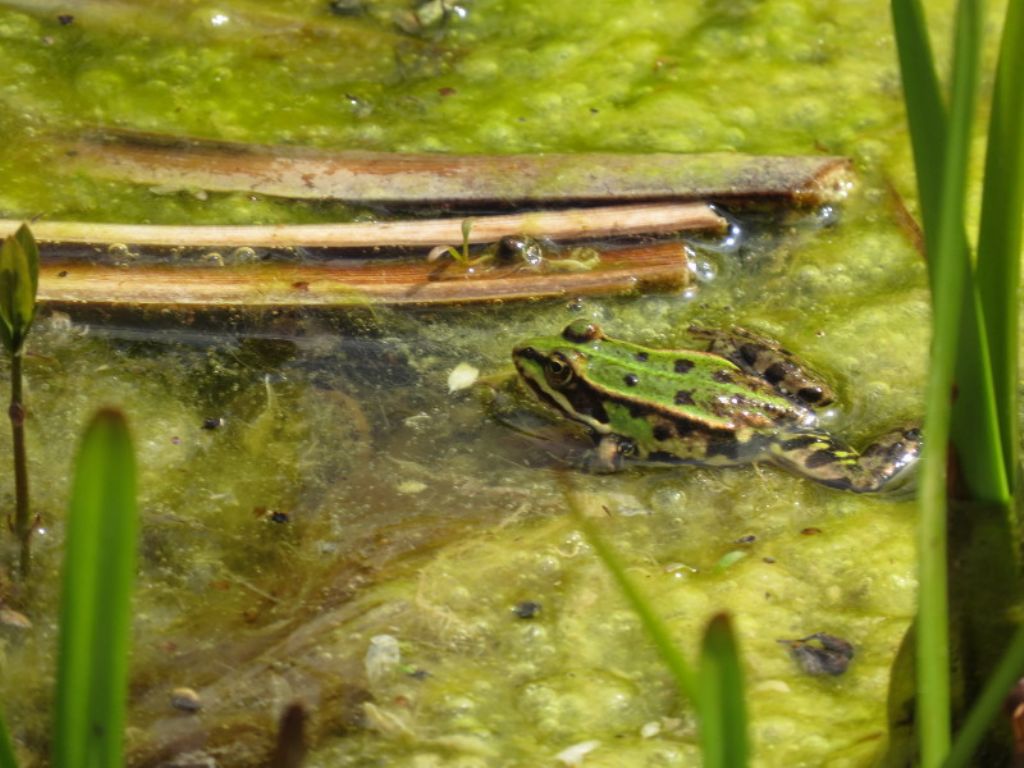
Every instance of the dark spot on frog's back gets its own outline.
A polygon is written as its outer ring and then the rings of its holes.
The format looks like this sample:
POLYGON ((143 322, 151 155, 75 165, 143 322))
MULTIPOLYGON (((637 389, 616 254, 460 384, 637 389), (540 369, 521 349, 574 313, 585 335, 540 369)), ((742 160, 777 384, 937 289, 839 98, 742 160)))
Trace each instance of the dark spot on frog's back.
POLYGON ((639 382, 639 378, 636 374, 631 373, 624 375, 624 382, 627 386, 632 387, 636 386, 639 382))
POLYGON ((725 369, 718 369, 713 372, 712 375, 713 380, 719 383, 734 383, 735 381, 732 371, 725 369))
POLYGON ((693 405, 694 403, 693 395, 692 391, 684 390, 680 390, 675 393, 674 402, 678 405, 693 405))
POLYGON ((693 361, 685 359, 677 359, 674 363, 674 371, 677 373, 683 374, 688 372, 693 369, 694 365, 693 361))
POLYGON ((739 346, 739 353, 744 362, 749 365, 753 365, 761 351, 761 348, 753 344, 746 343, 739 346))
POLYGON ((787 370, 785 365, 780 362, 776 362, 767 368, 764 372, 764 377, 770 384, 776 384, 783 380, 787 375, 787 370))
POLYGON ((670 424, 666 423, 658 423, 653 428, 653 437, 659 441, 663 441, 671 439, 674 435, 674 430, 670 424))
POLYGON ((635 354, 635 359, 639 362, 644 362, 648 361, 649 357, 647 352, 642 351, 635 354))

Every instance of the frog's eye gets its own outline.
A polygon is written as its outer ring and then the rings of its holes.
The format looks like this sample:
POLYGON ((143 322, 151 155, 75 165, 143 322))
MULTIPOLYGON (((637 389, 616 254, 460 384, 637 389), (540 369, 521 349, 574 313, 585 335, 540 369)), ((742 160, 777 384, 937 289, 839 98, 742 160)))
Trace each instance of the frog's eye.
POLYGON ((565 386, 570 382, 573 376, 573 370, 567 359, 563 354, 557 352, 550 355, 545 362, 545 375, 549 383, 553 386, 565 386))

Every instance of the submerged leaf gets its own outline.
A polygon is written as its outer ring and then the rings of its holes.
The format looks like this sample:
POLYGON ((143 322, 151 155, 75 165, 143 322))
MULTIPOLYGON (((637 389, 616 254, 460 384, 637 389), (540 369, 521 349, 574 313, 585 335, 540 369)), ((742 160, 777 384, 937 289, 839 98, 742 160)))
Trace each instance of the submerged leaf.
POLYGON ((22 224, 15 233, 6 237, 0 250, 0 335, 5 346, 11 354, 19 354, 34 317, 38 282, 39 260, 36 242, 27 224, 22 224))

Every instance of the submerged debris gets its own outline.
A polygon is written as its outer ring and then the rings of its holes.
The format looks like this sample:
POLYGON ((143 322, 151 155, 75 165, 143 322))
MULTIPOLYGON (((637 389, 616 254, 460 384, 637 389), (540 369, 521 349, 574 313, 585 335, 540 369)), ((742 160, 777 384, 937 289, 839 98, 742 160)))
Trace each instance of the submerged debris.
POLYGON ((364 659, 364 664, 367 677, 371 685, 376 685, 391 678, 401 665, 401 653, 398 641, 393 635, 381 634, 370 638, 369 646, 364 659))
POLYGON ((0 625, 21 629, 32 629, 32 623, 30 619, 22 613, 3 606, 0 610, 0 625))
POLYGON ((854 655, 854 649, 851 643, 841 638, 827 633, 815 633, 806 637, 792 640, 779 640, 778 642, 789 646, 790 654, 805 674, 817 676, 825 675, 838 676, 846 671, 854 655))
POLYGON ((600 746, 601 742, 597 740, 590 740, 575 744, 561 751, 555 756, 555 760, 571 768, 582 765, 586 755, 600 746))
POLYGON ((531 619, 536 617, 541 611, 542 607, 540 603, 533 601, 527 600, 519 603, 513 608, 513 612, 519 619, 531 619))

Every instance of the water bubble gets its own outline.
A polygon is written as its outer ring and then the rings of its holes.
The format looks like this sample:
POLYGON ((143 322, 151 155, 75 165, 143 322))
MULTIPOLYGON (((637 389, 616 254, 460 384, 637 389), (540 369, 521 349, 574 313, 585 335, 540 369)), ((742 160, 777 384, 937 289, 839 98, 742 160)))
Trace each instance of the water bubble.
POLYGON ((744 231, 739 221, 717 206, 710 206, 712 210, 726 220, 726 230, 723 236, 717 241, 701 242, 699 246, 703 249, 721 253, 734 253, 742 246, 744 239, 744 231))
POLYGON ((113 243, 108 246, 107 251, 108 255, 116 266, 124 266, 138 258, 138 254, 132 251, 128 245, 123 243, 113 243))
POLYGON ((244 246, 235 249, 230 255, 230 260, 235 263, 242 264, 249 264, 259 261, 259 256, 253 248, 244 246))
POLYGON ((838 224, 841 218, 840 210, 835 206, 826 204, 819 207, 815 213, 815 217, 818 224, 823 227, 830 227, 838 224))

